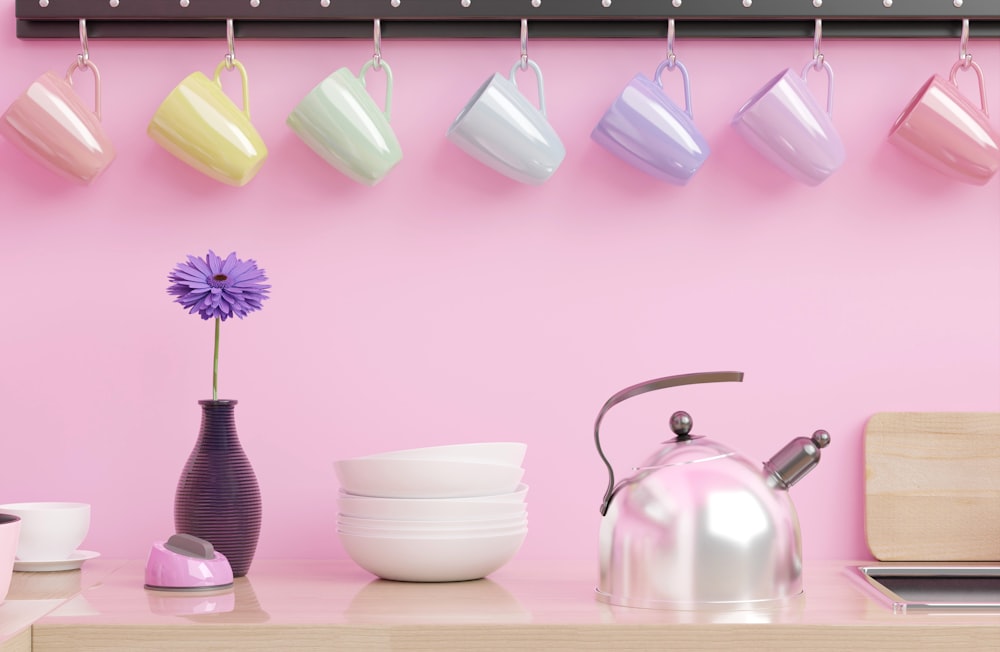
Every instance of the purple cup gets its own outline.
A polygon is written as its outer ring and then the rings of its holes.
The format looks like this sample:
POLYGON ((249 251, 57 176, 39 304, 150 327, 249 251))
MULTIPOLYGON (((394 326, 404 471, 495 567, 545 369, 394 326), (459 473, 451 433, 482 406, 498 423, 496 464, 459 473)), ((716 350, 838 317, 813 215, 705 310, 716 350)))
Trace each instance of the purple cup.
POLYGON ((675 59, 667 59, 660 63, 652 80, 639 73, 635 76, 611 105, 592 132, 592 139, 616 156, 638 169, 658 179, 677 185, 685 185, 705 161, 709 153, 708 144, 694 124, 691 110, 689 77, 685 67, 675 59), (665 94, 661 79, 663 69, 680 69, 683 78, 685 97, 685 109, 681 109, 665 94))
POLYGON ((733 126, 761 155, 789 175, 808 185, 819 185, 843 164, 845 157, 844 146, 832 121, 833 73, 827 62, 813 59, 798 76, 789 68, 775 77, 745 103, 732 120, 733 126), (826 70, 829 82, 827 106, 825 112, 816 102, 806 84, 806 74, 811 67, 826 70))

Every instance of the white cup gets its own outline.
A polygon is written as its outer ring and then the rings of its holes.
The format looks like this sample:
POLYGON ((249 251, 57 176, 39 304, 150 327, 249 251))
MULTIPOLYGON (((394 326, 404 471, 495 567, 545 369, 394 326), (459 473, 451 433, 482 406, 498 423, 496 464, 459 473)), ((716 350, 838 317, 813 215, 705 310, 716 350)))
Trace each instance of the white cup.
POLYGON ((19 561, 59 561, 68 559, 83 541, 89 531, 91 507, 88 503, 63 502, 28 502, 0 505, 0 513, 12 514, 20 517, 21 525, 16 557, 19 561))
POLYGON ((12 578, 13 567, 20 529, 20 518, 16 515, 0 513, 0 605, 6 599, 12 578))
POLYGON ((536 185, 543 183, 552 175, 562 162, 566 152, 563 144, 546 118, 544 91, 541 71, 535 62, 529 59, 523 64, 531 68, 536 75, 538 87, 539 109, 517 90, 515 74, 522 63, 516 61, 507 78, 495 72, 476 92, 453 122, 446 137, 473 158, 516 181, 536 185))

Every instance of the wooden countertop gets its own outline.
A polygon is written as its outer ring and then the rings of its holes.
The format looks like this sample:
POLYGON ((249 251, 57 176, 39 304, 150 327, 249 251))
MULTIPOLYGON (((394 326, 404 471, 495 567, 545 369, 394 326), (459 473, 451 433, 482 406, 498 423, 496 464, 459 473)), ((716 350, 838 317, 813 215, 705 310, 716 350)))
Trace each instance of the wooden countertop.
POLYGON ((75 571, 38 573, 30 572, 14 572, 6 599, 0 607, 0 652, 29 652, 31 648, 31 625, 56 608, 70 604, 81 592, 99 582, 110 573, 120 568, 124 562, 97 559, 87 563, 83 569, 75 571))
POLYGON ((39 652, 103 650, 317 650, 342 649, 442 650, 533 649, 558 650, 631 650, 657 648, 675 650, 931 650, 1000 651, 1000 612, 897 614, 848 576, 849 562, 822 562, 805 566, 805 593, 779 606, 752 610, 663 611, 610 606, 595 599, 596 562, 514 561, 484 580, 436 585, 379 581, 349 561, 296 561, 256 560, 248 576, 238 579, 231 590, 212 593, 172 593, 143 589, 144 562, 96 560, 85 563, 83 570, 57 573, 16 573, 7 604, 0 607, 0 625, 9 606, 40 601, 29 648, 39 652))

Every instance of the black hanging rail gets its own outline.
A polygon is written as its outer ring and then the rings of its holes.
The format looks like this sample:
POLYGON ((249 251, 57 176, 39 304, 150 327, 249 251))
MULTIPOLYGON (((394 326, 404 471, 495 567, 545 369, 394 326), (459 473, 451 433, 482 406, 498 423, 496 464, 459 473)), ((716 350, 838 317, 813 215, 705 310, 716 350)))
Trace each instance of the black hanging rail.
POLYGON ((236 37, 255 39, 371 38, 373 19, 380 19, 384 38, 518 38, 521 19, 527 19, 531 38, 665 38, 668 19, 676 19, 676 35, 687 38, 781 38, 812 37, 816 19, 823 19, 824 38, 959 38, 963 19, 969 19, 972 38, 1000 38, 1000 0, 15 0, 17 38, 79 38, 79 19, 86 19, 89 37, 122 39, 224 38, 226 19, 233 19, 236 37))

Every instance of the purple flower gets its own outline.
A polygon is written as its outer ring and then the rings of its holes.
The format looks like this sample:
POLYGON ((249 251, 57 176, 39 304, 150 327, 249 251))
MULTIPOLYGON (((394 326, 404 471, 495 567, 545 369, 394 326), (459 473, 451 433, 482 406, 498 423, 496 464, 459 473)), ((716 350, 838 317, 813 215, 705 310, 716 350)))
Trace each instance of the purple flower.
POLYGON ((210 250, 204 259, 188 255, 187 262, 178 264, 168 277, 172 284, 166 292, 177 297, 175 301, 189 310, 189 314, 199 313, 204 320, 216 318, 223 321, 235 315, 241 319, 250 313, 261 308, 271 286, 262 283, 268 279, 253 259, 244 261, 237 258, 234 251, 224 260, 210 250))
POLYGON ((213 401, 218 399, 218 382, 220 322, 235 315, 241 319, 255 310, 261 309, 271 286, 262 283, 268 279, 254 260, 240 261, 234 251, 224 260, 210 250, 204 260, 190 255, 187 262, 178 264, 168 277, 172 284, 167 289, 168 293, 177 297, 175 301, 189 310, 189 314, 199 313, 204 320, 215 319, 215 324, 212 387, 213 401))

